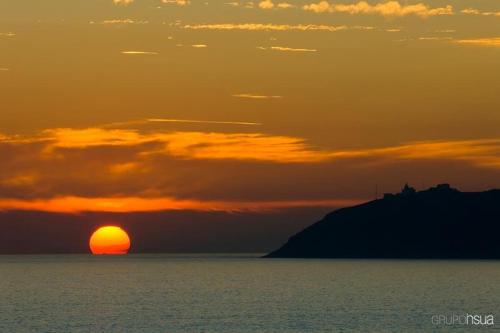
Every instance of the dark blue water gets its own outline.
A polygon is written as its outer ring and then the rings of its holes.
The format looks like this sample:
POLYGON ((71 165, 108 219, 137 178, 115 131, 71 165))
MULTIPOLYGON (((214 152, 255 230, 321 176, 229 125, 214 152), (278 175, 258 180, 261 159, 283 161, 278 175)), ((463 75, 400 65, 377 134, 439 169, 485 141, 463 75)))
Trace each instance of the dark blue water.
POLYGON ((84 255, 59 255, 55 256, 0 256, 0 332, 271 332, 469 332, 500 328, 496 321, 500 321, 500 263, 492 261, 305 260, 259 259, 255 257, 228 255, 140 255, 95 257, 84 255), (433 315, 466 314, 494 315, 496 326, 450 325, 432 323, 433 315))

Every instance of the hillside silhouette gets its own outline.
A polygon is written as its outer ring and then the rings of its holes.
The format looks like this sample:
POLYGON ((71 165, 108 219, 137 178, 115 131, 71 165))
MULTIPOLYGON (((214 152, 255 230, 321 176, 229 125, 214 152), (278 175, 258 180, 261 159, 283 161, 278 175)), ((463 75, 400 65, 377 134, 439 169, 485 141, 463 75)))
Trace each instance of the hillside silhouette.
POLYGON ((323 219, 295 235, 282 247, 266 256, 272 258, 419 258, 446 259, 500 259, 500 190, 493 190, 482 192, 461 192, 445 183, 429 189, 418 192, 406 185, 400 194, 385 194, 384 198, 356 206, 337 210, 327 215, 323 219))

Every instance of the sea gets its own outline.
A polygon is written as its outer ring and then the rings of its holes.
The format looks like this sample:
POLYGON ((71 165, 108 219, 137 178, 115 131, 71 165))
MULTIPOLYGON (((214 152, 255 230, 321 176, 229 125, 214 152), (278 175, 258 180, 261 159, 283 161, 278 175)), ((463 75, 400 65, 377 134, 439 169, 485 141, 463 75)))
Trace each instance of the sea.
POLYGON ((394 260, 261 259, 259 254, 143 254, 119 256, 62 255, 0 255, 0 332, 106 332, 182 332, 191 333, 202 332, 227 333, 296 332, 481 332, 500 329, 500 261, 394 260))

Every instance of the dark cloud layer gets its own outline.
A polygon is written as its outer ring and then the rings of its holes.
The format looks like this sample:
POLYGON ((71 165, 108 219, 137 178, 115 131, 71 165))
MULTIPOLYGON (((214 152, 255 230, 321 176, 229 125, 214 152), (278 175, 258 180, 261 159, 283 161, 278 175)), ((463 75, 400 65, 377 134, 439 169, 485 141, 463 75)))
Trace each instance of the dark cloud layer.
MULTIPOLYGON (((0 166, 0 209, 22 209, 22 201, 63 199, 80 207, 76 210, 96 210, 93 206, 85 207, 83 200, 114 201, 113 206, 119 198, 134 200, 135 210, 143 210, 198 209, 235 210, 261 206, 268 208, 301 205, 297 202, 308 202, 303 206, 323 206, 325 201, 342 200, 356 202, 372 198, 375 185, 385 191, 397 191, 404 182, 429 185, 441 182, 450 182, 468 191, 500 186, 496 180, 500 172, 500 141, 495 139, 451 141, 433 141, 410 143, 392 147, 343 150, 332 150, 310 146, 301 138, 267 135, 260 133, 160 132, 146 133, 130 130, 96 129, 80 130, 56 129, 47 131, 41 136, 7 138, 0 142, 0 154, 7 157, 0 166), (146 200, 163 200, 168 203, 161 207, 161 202, 143 205, 146 200)), ((38 207, 27 205, 26 210, 38 207)))
POLYGON ((273 212, 264 214, 252 213, 195 212, 191 211, 175 212, 140 213, 114 214, 106 213, 62 214, 26 211, 0 212, 0 254, 39 253, 89 253, 88 242, 91 234, 98 226, 111 224, 121 226, 128 232, 132 240, 131 253, 180 252, 202 253, 213 252, 225 253, 234 252, 267 252, 281 245, 293 234, 319 219, 332 208, 311 208, 309 209, 290 209, 280 212, 273 212))

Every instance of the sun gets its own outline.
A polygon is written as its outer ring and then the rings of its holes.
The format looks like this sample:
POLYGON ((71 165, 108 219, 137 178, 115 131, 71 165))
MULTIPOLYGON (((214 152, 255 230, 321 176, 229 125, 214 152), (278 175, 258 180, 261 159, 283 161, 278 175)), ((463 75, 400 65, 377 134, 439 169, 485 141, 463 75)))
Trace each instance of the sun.
POLYGON ((128 235, 122 228, 115 226, 103 226, 96 230, 92 235, 89 241, 90 251, 95 255, 109 254, 118 255, 127 254, 130 248, 130 239, 128 235))

